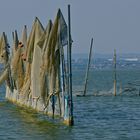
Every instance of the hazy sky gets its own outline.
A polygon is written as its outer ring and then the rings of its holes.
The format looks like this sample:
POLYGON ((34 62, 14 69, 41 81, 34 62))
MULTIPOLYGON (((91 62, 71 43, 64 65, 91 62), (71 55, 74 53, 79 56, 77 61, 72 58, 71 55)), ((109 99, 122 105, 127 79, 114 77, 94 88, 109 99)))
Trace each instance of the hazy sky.
POLYGON ((140 0, 0 0, 0 32, 5 31, 8 35, 9 41, 11 38, 11 32, 17 29, 20 35, 23 25, 27 24, 29 31, 36 15, 40 19, 43 25, 46 26, 49 19, 55 20, 54 19, 58 8, 60 8, 67 22, 67 4, 71 4, 71 20, 72 28, 73 48, 73 52, 78 53, 82 53, 89 52, 90 41, 92 36, 94 39, 94 52, 99 53, 112 53, 115 47, 118 53, 139 53, 140 51, 140 0))

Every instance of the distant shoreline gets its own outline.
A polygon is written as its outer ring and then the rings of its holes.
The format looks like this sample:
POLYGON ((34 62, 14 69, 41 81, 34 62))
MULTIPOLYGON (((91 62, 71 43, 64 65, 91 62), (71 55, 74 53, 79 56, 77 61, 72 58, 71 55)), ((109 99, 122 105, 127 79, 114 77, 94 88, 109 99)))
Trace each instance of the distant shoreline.
MULTIPOLYGON (((140 53, 117 53, 117 58, 122 57, 120 58, 125 58, 129 57, 132 58, 136 58, 134 57, 140 58, 140 53)), ((110 53, 93 53, 92 59, 93 58, 112 58, 113 56, 113 52, 112 54, 110 53)), ((82 58, 88 58, 88 53, 73 53, 72 57, 75 59, 82 58)))

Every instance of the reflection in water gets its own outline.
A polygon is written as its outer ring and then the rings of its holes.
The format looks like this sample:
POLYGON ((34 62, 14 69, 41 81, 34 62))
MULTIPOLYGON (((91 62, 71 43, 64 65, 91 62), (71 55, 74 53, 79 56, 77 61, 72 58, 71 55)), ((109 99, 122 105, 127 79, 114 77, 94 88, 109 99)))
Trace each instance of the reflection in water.
MULTIPOLYGON (((0 137, 14 138, 18 139, 22 138, 25 139, 46 139, 59 139, 60 136, 60 139, 67 135, 68 135, 70 128, 67 127, 61 123, 56 120, 51 119, 46 116, 42 115, 37 113, 32 110, 27 110, 23 108, 19 107, 16 106, 7 102, 6 105, 4 102, 0 112, 0 119, 3 123, 2 127, 0 127, 0 137), (7 133, 3 132, 6 131, 3 129, 6 129, 7 133), (65 135, 62 135, 63 134, 65 135)), ((70 136, 69 137, 70 139, 70 136)))

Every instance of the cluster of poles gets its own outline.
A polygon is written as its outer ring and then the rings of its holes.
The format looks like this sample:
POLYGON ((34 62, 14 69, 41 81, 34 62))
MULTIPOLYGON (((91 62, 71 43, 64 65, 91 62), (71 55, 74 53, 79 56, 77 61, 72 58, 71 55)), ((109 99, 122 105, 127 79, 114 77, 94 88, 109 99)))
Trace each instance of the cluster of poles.
MULTIPOLYGON (((84 88, 82 92, 82 94, 77 94, 78 97, 83 97, 87 95, 87 89, 88 83, 89 73, 91 61, 93 48, 93 38, 91 38, 91 40, 89 52, 88 61, 86 71, 84 84, 84 88)), ((116 54, 116 49, 114 49, 113 64, 113 92, 111 94, 115 96, 117 96, 117 69, 116 54)), ((120 89, 119 93, 120 95, 124 92, 132 92, 137 90, 137 89, 133 87, 137 87, 140 86, 139 83, 138 85, 136 81, 135 83, 128 83, 129 87, 122 89, 122 86, 120 82, 120 89)), ((140 88, 139 90, 139 96, 140 94, 140 88)))

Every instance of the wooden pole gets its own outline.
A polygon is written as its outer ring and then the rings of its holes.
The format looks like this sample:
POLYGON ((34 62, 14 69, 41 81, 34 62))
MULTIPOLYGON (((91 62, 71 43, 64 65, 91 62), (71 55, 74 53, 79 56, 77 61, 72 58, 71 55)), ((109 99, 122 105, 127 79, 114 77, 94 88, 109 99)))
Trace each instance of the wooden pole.
POLYGON ((92 37, 91 42, 90 49, 88 61, 86 73, 85 80, 85 85, 84 83, 85 87, 84 85, 84 91, 83 96, 87 95, 86 94, 87 88, 88 77, 90 65, 92 53, 93 39, 92 37))
POLYGON ((14 42, 14 32, 12 32, 12 37, 14 42))
POLYGON ((71 33, 71 22, 70 9, 70 5, 68 5, 68 44, 67 53, 68 59, 67 57, 68 65, 68 92, 69 106, 70 111, 69 112, 69 125, 73 125, 74 122, 73 117, 73 105, 72 90, 72 68, 71 59, 71 55, 72 51, 71 50, 72 46, 71 33))
POLYGON ((116 49, 114 49, 114 96, 116 96, 116 49))

